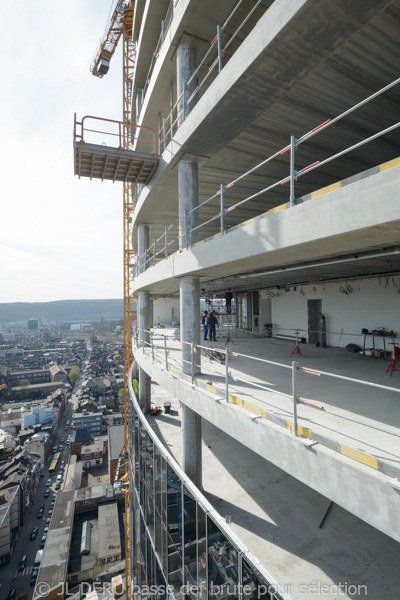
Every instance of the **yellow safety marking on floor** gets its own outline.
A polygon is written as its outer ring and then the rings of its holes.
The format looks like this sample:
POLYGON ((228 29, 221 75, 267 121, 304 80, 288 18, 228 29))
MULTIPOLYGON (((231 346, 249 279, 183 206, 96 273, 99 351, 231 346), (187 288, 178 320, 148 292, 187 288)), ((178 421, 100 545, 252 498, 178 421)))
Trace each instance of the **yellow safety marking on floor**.
POLYGON ((222 235, 221 232, 218 233, 213 236, 214 240, 215 239, 221 236, 222 235))
POLYGON ((204 243, 204 240, 200 240, 202 241, 198 241, 198 242, 193 245, 196 246, 200 245, 204 243))
POLYGON ((399 157, 395 159, 394 159, 380 165, 379 168, 380 172, 390 169, 397 166, 400 166, 400 157, 399 157))
MULTIPOLYGON (((297 427, 297 431, 298 435, 311 439, 312 439, 312 432, 306 428, 303 427, 298 425, 297 427)), ((294 432, 294 423, 289 421, 287 421, 287 427, 293 434, 294 432)))
POLYGON ((260 409, 254 405, 246 401, 243 402, 243 407, 244 409, 256 414, 257 414, 265 418, 266 414, 264 410, 260 409))
POLYGON ((286 210, 287 206, 287 204, 285 203, 269 210, 267 213, 267 215, 271 215, 276 214, 285 210, 286 210))
POLYGON ((367 455, 363 453, 341 445, 340 449, 342 454, 359 462, 378 470, 378 461, 374 458, 367 455))
POLYGON ((206 390, 215 394, 217 393, 217 391, 215 387, 211 385, 206 383, 206 390))
POLYGON ((342 182, 338 182, 336 183, 335 183, 315 191, 311 193, 311 199, 313 199, 338 189, 342 187, 342 182))

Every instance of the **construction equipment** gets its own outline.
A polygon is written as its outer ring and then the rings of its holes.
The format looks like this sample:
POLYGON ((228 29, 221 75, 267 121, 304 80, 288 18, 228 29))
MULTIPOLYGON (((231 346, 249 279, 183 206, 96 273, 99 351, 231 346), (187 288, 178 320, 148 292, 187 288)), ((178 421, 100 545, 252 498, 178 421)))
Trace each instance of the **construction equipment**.
MULTIPOLYGON (((108 72, 111 59, 121 38, 123 39, 123 121, 125 125, 123 131, 123 148, 129 149, 131 141, 131 128, 125 124, 130 124, 131 117, 132 87, 136 48, 132 38, 132 29, 135 1, 131 0, 126 1, 118 0, 108 23, 104 34, 91 65, 91 71, 93 75, 101 78, 108 72)), ((132 294, 134 253, 130 244, 133 212, 132 184, 126 181, 123 185, 123 229, 124 259, 124 464, 124 468, 118 468, 118 476, 126 485, 129 481, 128 466, 129 441, 128 422, 128 401, 129 397, 128 384, 128 374, 133 360, 132 351, 132 340, 133 306, 135 301, 132 294)), ((123 486, 125 498, 125 543, 126 565, 126 600, 130 599, 130 563, 129 558, 130 546, 129 523, 129 486, 123 486)))

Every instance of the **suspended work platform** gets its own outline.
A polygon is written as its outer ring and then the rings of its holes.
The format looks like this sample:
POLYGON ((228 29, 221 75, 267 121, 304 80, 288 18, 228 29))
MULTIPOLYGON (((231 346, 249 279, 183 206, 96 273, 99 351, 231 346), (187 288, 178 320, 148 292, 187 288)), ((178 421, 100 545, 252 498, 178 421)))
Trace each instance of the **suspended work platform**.
POLYGON ((75 114, 74 129, 74 174, 83 177, 105 180, 117 181, 126 183, 147 185, 151 178, 158 164, 158 156, 155 151, 155 134, 151 129, 141 127, 153 133, 153 139, 149 141, 154 152, 150 154, 144 153, 131 149, 132 143, 126 143, 126 132, 134 130, 137 126, 116 121, 90 116, 84 117, 81 122, 77 122, 75 114), (108 131, 100 131, 96 129, 90 129, 86 126, 86 122, 93 119, 107 124, 108 131), (110 147, 103 140, 101 144, 85 141, 89 134, 97 139, 110 141, 108 136, 112 136, 110 147))

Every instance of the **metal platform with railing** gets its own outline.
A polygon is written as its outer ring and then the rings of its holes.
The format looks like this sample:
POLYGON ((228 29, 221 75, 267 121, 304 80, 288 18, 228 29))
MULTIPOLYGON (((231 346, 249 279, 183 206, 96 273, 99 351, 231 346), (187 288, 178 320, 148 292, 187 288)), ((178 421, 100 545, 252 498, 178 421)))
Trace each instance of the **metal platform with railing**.
POLYGON ((138 130, 139 126, 119 121, 87 115, 78 122, 75 113, 74 122, 74 174, 80 177, 122 182, 126 183, 147 185, 156 169, 158 162, 158 156, 156 152, 155 135, 154 131, 146 127, 140 127, 149 132, 152 137, 148 140, 152 153, 142 153, 133 150, 134 138, 133 134, 127 149, 124 137, 127 127, 138 130), (101 131, 87 125, 88 121, 101 122, 105 130, 101 131), (109 140, 110 135, 116 142, 114 146, 108 146, 104 140, 109 140), (90 133, 90 141, 86 140, 90 133), (93 143, 99 140, 101 143, 93 143))

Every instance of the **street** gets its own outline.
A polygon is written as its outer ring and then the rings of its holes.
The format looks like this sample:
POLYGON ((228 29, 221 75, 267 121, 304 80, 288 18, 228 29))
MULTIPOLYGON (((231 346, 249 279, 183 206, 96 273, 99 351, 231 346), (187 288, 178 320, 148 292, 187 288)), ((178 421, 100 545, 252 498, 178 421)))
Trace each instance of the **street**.
MULTIPOLYGON (((43 532, 52 500, 52 496, 60 492, 55 491, 56 475, 49 477, 48 472, 53 456, 51 449, 43 470, 43 477, 40 477, 36 490, 33 504, 26 515, 24 524, 20 528, 13 554, 9 563, 0 567, 0 600, 6 600, 10 589, 16 589, 16 599, 26 594, 29 600, 33 596, 34 586, 29 585, 33 569, 33 565, 37 551, 39 550, 43 532), (27 557, 26 564, 23 570, 19 571, 18 567, 20 559, 25 553, 27 557), (34 527, 39 527, 36 539, 30 540, 31 533, 34 527), (44 505, 43 517, 38 520, 37 515, 41 505, 44 505), (46 482, 50 478, 52 482, 50 489, 46 487, 46 482), (48 498, 43 497, 47 489, 51 491, 48 498)), ((68 420, 72 424, 72 416, 75 409, 81 384, 81 377, 76 384, 75 390, 68 402, 59 423, 57 433, 50 447, 57 446, 57 450, 61 444, 61 439, 64 438, 63 448, 60 452, 60 463, 63 459, 67 465, 69 458, 69 447, 65 443, 66 439, 73 431, 72 426, 65 432, 65 425, 68 420)))

